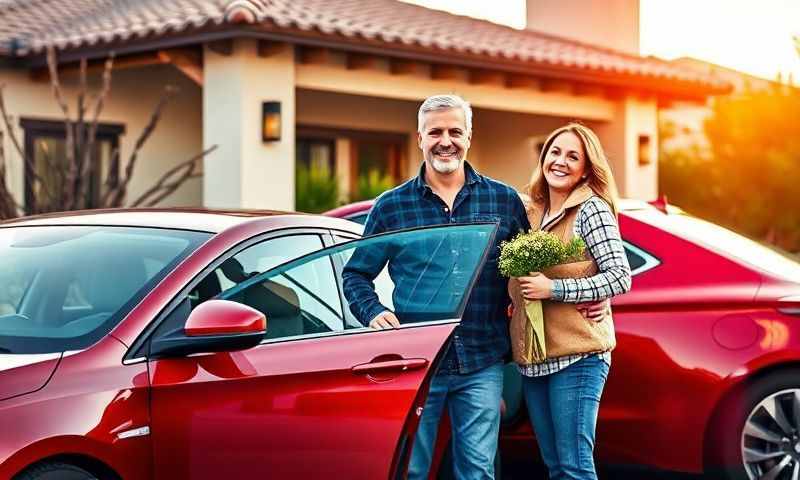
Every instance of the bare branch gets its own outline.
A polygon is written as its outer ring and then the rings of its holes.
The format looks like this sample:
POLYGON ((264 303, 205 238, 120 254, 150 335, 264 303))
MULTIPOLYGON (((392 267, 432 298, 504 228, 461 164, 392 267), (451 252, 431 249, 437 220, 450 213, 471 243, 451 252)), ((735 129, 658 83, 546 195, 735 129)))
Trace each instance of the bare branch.
POLYGON ((101 196, 100 203, 100 208, 106 208, 110 206, 107 203, 109 199, 119 184, 119 176, 120 150, 117 146, 111 153, 109 165, 108 174, 105 180, 104 185, 103 192, 101 196))
POLYGON ((187 180, 201 176, 201 174, 195 172, 199 162, 203 157, 217 149, 217 145, 213 145, 202 152, 179 164, 168 171, 149 189, 130 205, 136 207, 144 205, 149 207, 153 206, 171 194, 187 180), (174 177, 172 181, 169 180, 174 177))
POLYGON ((91 157, 94 151, 96 142, 96 135, 99 118, 111 88, 112 73, 114 57, 113 51, 106 60, 104 66, 102 77, 102 86, 93 108, 93 117, 88 132, 85 137, 80 140, 83 142, 83 155, 80 162, 81 167, 81 172, 80 176, 81 182, 77 189, 79 198, 85 201, 87 197, 89 184, 92 171, 95 167, 91 157))
MULTIPOLYGON (((46 183, 42 180, 41 176, 37 173, 31 152, 26 152, 23 148, 14 134, 14 130, 12 125, 10 116, 7 111, 5 104, 4 92, 5 84, 0 85, 0 115, 3 121, 5 129, 12 141, 13 146, 24 162, 26 173, 29 177, 32 186, 38 184, 41 190, 47 198, 52 200, 53 196, 46 183)), ((29 210, 33 213, 39 209, 35 202, 33 205, 29 205, 29 210)))
POLYGON ((4 219, 15 218, 22 215, 24 211, 24 207, 19 204, 7 188, 6 179, 6 166, 5 151, 3 143, 3 138, 2 131, 0 131, 0 219, 4 219))
MULTIPOLYGON (((86 96, 88 91, 87 70, 87 59, 83 58, 80 60, 79 79, 79 86, 77 100, 77 117, 75 127, 76 148, 75 153, 76 159, 84 159, 84 153, 86 149, 86 124, 85 120, 86 108, 86 96)), ((78 161, 78 171, 82 171, 81 161, 78 161)), ((79 184, 82 179, 81 175, 76 179, 79 184)))
POLYGON ((79 172, 79 168, 75 154, 75 132, 70 118, 68 106, 64 98, 58 74, 58 66, 54 47, 51 44, 47 49, 47 61, 51 84, 52 93, 63 114, 65 127, 66 143, 65 147, 67 170, 64 178, 62 191, 64 196, 62 200, 64 210, 73 210, 75 203, 74 188, 79 172))
POLYGON ((135 142, 134 149, 126 165, 125 172, 115 189, 110 192, 106 203, 105 198, 103 202, 109 206, 114 207, 122 206, 133 173, 134 167, 141 149, 156 127, 165 106, 170 99, 177 93, 177 89, 167 85, 147 124, 135 142))

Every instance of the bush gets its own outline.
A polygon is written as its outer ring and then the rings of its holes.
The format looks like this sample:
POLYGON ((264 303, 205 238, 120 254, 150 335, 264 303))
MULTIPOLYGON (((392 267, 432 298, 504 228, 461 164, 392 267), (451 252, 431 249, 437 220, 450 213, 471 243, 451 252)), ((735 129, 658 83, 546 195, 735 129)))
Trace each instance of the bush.
POLYGON ((375 170, 371 170, 367 175, 360 175, 357 182, 357 190, 350 200, 355 201, 366 200, 375 198, 387 190, 393 188, 395 184, 391 176, 387 175, 381 175, 379 171, 375 170))
MULTIPOLYGON (((800 252, 800 122, 794 121, 800 114, 800 90, 776 84, 772 89, 748 92, 715 99, 711 113, 703 126, 710 146, 707 150, 696 146, 661 152, 659 188, 674 203, 691 213, 740 232, 745 235, 794 252, 800 252)), ((669 130, 662 132, 662 140, 668 136, 669 130)))
POLYGON ((331 175, 329 171, 321 169, 311 169, 305 166, 298 165, 296 169, 296 210, 309 213, 320 213, 333 208, 339 205, 338 181, 335 175, 331 175))

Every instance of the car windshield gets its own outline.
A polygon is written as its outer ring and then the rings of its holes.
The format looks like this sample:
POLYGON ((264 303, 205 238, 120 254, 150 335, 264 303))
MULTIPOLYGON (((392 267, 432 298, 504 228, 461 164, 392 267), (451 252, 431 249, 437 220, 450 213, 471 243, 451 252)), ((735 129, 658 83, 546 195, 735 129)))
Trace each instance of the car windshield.
POLYGON ((48 353, 84 349, 104 336, 183 258, 211 236, 207 233, 149 228, 91 226, 42 226, 0 228, 0 353, 48 353))
POLYGON ((800 264, 795 257, 774 247, 768 247, 717 225, 686 214, 673 214, 665 216, 664 226, 670 231, 720 253, 734 258, 778 278, 800 283, 800 264))

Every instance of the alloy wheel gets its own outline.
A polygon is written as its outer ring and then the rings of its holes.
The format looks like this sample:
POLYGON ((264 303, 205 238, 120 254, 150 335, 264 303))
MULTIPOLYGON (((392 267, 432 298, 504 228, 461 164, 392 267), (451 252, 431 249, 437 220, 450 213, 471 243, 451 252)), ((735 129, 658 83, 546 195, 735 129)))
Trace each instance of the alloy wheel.
POLYGON ((788 389, 774 393, 763 399, 753 408, 746 420, 741 436, 741 457, 745 471, 751 480, 800 480, 800 389, 788 389))

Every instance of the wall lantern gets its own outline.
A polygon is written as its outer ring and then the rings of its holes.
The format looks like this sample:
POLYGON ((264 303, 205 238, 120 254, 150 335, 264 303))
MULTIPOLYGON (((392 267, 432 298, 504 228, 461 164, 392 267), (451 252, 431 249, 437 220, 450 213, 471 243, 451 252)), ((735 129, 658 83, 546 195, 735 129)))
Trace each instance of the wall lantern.
POLYGON ((262 102, 262 142, 269 142, 280 141, 281 137, 281 103, 273 100, 268 102, 262 102))

